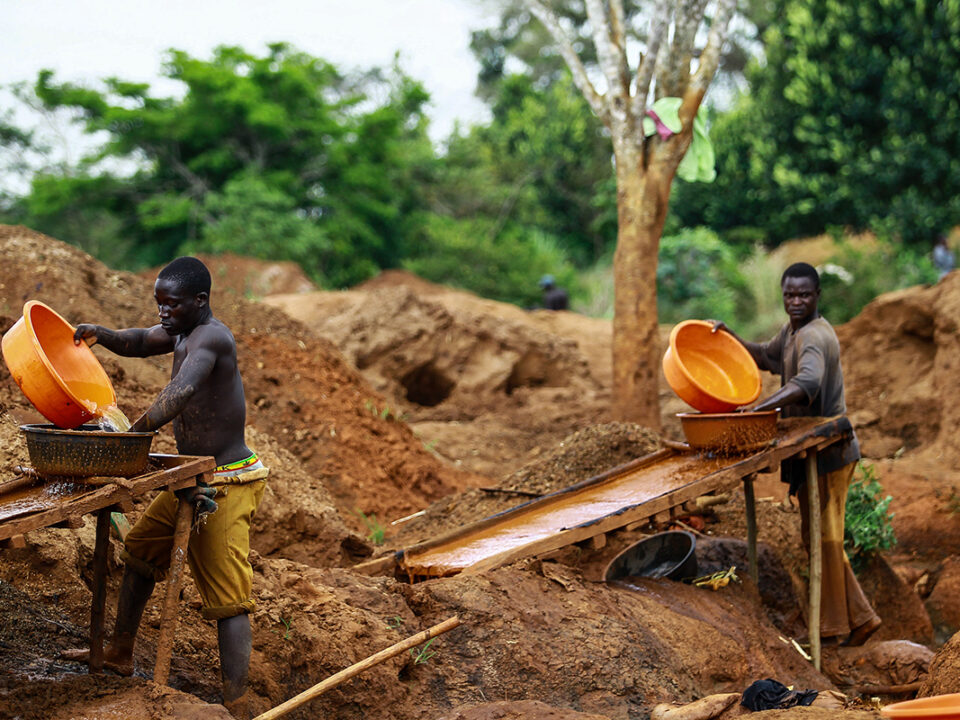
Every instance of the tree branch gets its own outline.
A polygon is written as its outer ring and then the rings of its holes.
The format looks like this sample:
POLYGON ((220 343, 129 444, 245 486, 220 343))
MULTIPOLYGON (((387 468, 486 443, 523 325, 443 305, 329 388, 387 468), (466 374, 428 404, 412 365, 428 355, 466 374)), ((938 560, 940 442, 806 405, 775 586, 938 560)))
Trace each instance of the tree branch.
POLYGON ((681 0, 678 4, 673 38, 666 61, 658 77, 658 84, 665 95, 683 96, 690 79, 690 64, 693 54, 697 31, 704 16, 707 0, 681 0))
POLYGON ((625 16, 623 4, 623 0, 610 0, 610 18, 611 40, 616 48, 619 62, 619 80, 625 97, 629 97, 630 91, 630 74, 626 50, 627 44, 624 20, 625 16))
POLYGON ((606 11, 603 0, 586 0, 585 4, 600 67, 607 81, 608 88, 606 93, 608 106, 612 112, 622 120, 625 100, 625 90, 621 84, 619 70, 620 62, 612 32, 611 23, 606 11))
POLYGON ((712 80, 719 64, 720 52, 727 37, 728 27, 736 4, 735 0, 718 0, 716 14, 713 20, 706 44, 700 56, 698 68, 691 81, 694 88, 700 92, 704 92, 712 80))
POLYGON ((603 96, 598 93, 589 79, 585 67, 576 52, 569 36, 560 24, 556 15, 539 0, 526 0, 528 6, 532 12, 546 28, 557 44, 561 54, 571 71, 575 83, 590 105, 594 112, 608 127, 610 123, 610 113, 609 108, 603 96))
POLYGON ((647 43, 647 51, 641 58, 637 71, 634 94, 632 104, 633 116, 641 119, 646 110, 646 103, 657 63, 657 59, 673 13, 671 0, 657 0, 651 20, 651 28, 647 43))

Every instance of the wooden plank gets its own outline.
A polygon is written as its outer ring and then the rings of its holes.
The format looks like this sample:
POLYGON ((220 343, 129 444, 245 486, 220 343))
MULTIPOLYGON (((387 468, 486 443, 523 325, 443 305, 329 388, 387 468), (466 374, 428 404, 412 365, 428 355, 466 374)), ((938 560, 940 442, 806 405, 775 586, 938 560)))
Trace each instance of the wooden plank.
POLYGON ((419 554, 469 533, 475 532, 497 524, 506 516, 521 512, 526 512, 544 505, 548 505, 556 501, 556 499, 586 487, 617 478, 678 454, 670 449, 662 449, 570 486, 561 489, 478 521, 446 532, 422 542, 409 547, 401 551, 403 557, 419 554))
MULTIPOLYGON (((669 515, 672 509, 703 494, 731 491, 739 485, 744 477, 779 467, 782 460, 800 454, 811 448, 823 447, 839 440, 852 430, 847 418, 820 419, 811 418, 792 424, 776 442, 764 450, 658 497, 639 504, 622 508, 613 513, 532 543, 511 549, 485 559, 464 570, 472 574, 513 562, 519 559, 554 551, 563 547, 624 526, 634 526, 662 513, 669 515)), ((559 498, 591 486, 630 474, 679 454, 674 450, 666 448, 571 486, 477 522, 448 532, 398 552, 398 560, 403 567, 417 569, 416 556, 436 547, 499 524, 506 518, 533 511, 553 503, 559 498)))
POLYGON ((90 626, 90 653, 88 666, 90 674, 98 674, 102 672, 103 666, 106 586, 107 574, 107 554, 109 545, 110 507, 104 507, 97 512, 97 518, 93 564, 93 579, 90 626))
POLYGON ((754 487, 754 476, 748 475, 743 478, 743 485, 745 500, 745 509, 747 532, 747 547, 749 573, 755 584, 759 582, 758 556, 757 549, 757 529, 754 487))
POLYGON ((463 573, 473 575, 497 568, 524 558, 543 554, 618 528, 640 519, 648 518, 702 494, 702 489, 699 483, 695 482, 640 504, 627 508, 615 514, 572 528, 557 533, 548 537, 489 557, 463 570, 463 573))
POLYGON ((179 595, 182 582, 183 567, 187 549, 194 507, 182 499, 178 504, 176 516, 170 563, 167 575, 164 599, 161 616, 153 681, 159 685, 166 685, 168 681, 174 637, 179 618, 178 613, 179 595))
POLYGON ((55 507, 11 519, 0 524, 0 540, 65 521, 72 517, 78 517, 111 505, 131 507, 134 498, 162 488, 174 490, 195 485, 197 476, 215 468, 215 460, 211 457, 180 456, 185 460, 182 464, 162 470, 155 471, 134 479, 118 479, 113 483, 89 489, 80 489, 77 494, 65 496, 65 501, 55 507))
POLYGON ((389 575, 397 566, 397 553, 392 553, 388 555, 363 562, 353 566, 352 570, 361 574, 370 576, 389 575))
POLYGON ((806 475, 809 519, 810 561, 810 572, 808 632, 813 663, 816 670, 821 670, 820 614, 821 608, 822 567, 821 516, 817 462, 817 453, 811 450, 806 457, 806 475))

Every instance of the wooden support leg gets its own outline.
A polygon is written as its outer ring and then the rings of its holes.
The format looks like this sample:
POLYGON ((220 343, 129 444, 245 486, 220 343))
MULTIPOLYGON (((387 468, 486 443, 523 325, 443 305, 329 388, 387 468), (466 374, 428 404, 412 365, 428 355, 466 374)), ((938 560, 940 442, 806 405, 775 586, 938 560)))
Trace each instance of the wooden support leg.
POLYGON ((820 624, 822 577, 822 549, 820 505, 816 450, 809 450, 806 459, 806 478, 808 502, 810 547, 809 622, 808 632, 810 641, 810 652, 815 668, 819 671, 821 667, 821 649, 820 624))
POLYGON ((193 512, 193 506, 181 500, 178 505, 170 566, 167 575, 164 602, 162 609, 156 661, 154 672, 154 682, 160 685, 166 685, 168 681, 173 643, 178 621, 179 594, 182 582, 183 566, 186 557, 193 512))
POLYGON ((755 584, 758 584, 759 578, 757 543, 757 532, 756 509, 754 486, 754 475, 749 475, 743 478, 747 532, 749 573, 755 584))
POLYGON ((107 555, 109 546, 110 508, 102 508, 97 513, 96 535, 93 562, 93 580, 90 627, 90 652, 88 666, 90 674, 97 674, 103 671, 105 624, 105 607, 107 572, 107 555))

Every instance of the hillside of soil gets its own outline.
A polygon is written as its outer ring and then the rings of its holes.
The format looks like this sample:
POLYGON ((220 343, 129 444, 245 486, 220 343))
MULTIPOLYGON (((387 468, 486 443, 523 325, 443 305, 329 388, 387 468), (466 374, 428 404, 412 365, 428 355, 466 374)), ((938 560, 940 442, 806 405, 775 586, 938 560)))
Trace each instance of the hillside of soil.
MULTIPOLYGON (((758 586, 747 577, 742 497, 686 521, 702 529, 696 555, 703 573, 738 566, 741 581, 716 592, 664 580, 638 580, 627 587, 597 582, 614 554, 666 523, 612 533, 605 547, 575 546, 478 576, 461 575, 411 585, 393 577, 367 577, 350 568, 364 557, 411 544, 620 465, 658 447, 658 436, 642 426, 609 422, 610 323, 569 313, 529 312, 392 272, 340 294, 309 291, 295 269, 243 258, 208 258, 213 277, 212 308, 235 334, 247 401, 248 440, 273 470, 252 534, 255 601, 251 685, 256 713, 264 711, 355 662, 455 614, 464 624, 423 649, 391 659, 290 714, 289 718, 569 718, 646 720, 657 702, 688 702, 713 693, 738 692, 768 675, 801 688, 845 690, 915 682, 930 666, 929 688, 947 687, 957 651, 950 642, 931 663, 932 650, 960 626, 953 589, 960 580, 960 534, 948 487, 956 481, 949 428, 955 418, 942 397, 950 343, 948 324, 960 286, 952 276, 935 288, 914 290, 933 317, 925 366, 908 354, 895 355, 901 374, 859 345, 863 336, 875 333, 877 343, 906 335, 887 351, 916 350, 914 326, 905 320, 881 338, 879 319, 896 317, 894 311, 865 311, 855 332, 841 328, 851 408, 870 413, 855 419, 898 512, 899 554, 866 569, 864 586, 886 623, 863 651, 825 654, 826 675, 816 672, 787 639, 803 633, 806 590, 798 515, 781 510, 776 476, 758 482, 761 568, 758 586), (927 383, 928 420, 925 425, 903 407, 916 380, 927 383), (387 542, 377 549, 367 534, 382 524, 387 542), (886 395, 869 395, 879 372, 887 382, 886 395), (424 510, 410 521, 388 522, 424 510)), ((78 664, 57 659, 60 650, 84 644, 91 594, 94 529, 89 516, 80 529, 45 529, 27 533, 20 548, 0 549, 0 718, 224 718, 220 700, 216 626, 199 617, 200 600, 191 581, 184 587, 169 690, 149 683, 158 634, 160 592, 148 604, 136 653, 138 672, 132 679, 90 678, 78 664)), ((0 226, 0 330, 12 326, 25 299, 43 300, 71 321, 130 327, 153 324, 152 277, 112 271, 76 249, 24 228, 0 226)), ((116 386, 121 408, 132 418, 146 408, 169 377, 169 358, 131 359, 95 349, 116 386)), ((27 458, 17 425, 34 413, 5 369, 0 372, 0 481, 27 458)), ((845 710, 801 709, 756 714, 758 718, 877 717, 862 707, 845 710)), ((665 435, 680 437, 672 414, 686 408, 663 384, 665 435)), ((110 560, 107 620, 111 620, 121 569, 115 544, 110 560)), ((172 436, 163 432, 153 450, 174 452, 172 436)))

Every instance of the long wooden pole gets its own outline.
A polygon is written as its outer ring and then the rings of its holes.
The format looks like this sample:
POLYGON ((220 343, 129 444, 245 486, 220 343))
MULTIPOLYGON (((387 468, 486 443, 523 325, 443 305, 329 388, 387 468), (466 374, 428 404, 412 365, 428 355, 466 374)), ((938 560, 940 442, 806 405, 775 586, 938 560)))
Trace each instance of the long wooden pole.
POLYGON ((93 563, 94 578, 92 590, 90 638, 90 651, 88 663, 89 672, 94 674, 103 672, 103 665, 105 625, 105 608, 107 565, 107 556, 109 545, 109 525, 110 508, 102 508, 97 513, 95 544, 93 563))
POLYGON ((459 616, 453 616, 447 620, 391 646, 339 672, 274 708, 258 716, 253 720, 273 720, 282 716, 369 668, 459 626, 461 622, 459 616))
POLYGON ((180 498, 177 508, 170 566, 167 572, 166 585, 161 617, 153 681, 159 685, 166 685, 168 680, 174 639, 179 618, 178 610, 180 589, 182 584, 183 565, 186 557, 194 507, 189 503, 180 498))
POLYGON ((820 506, 816 448, 811 448, 806 454, 806 477, 808 504, 810 554, 809 617, 808 631, 814 667, 819 671, 821 667, 821 645, 820 628, 822 573, 821 511, 820 506))
POLYGON ((757 542, 757 531, 756 510, 754 486, 754 475, 748 475, 743 478, 747 532, 747 548, 749 573, 755 584, 759 586, 759 576, 757 542))

